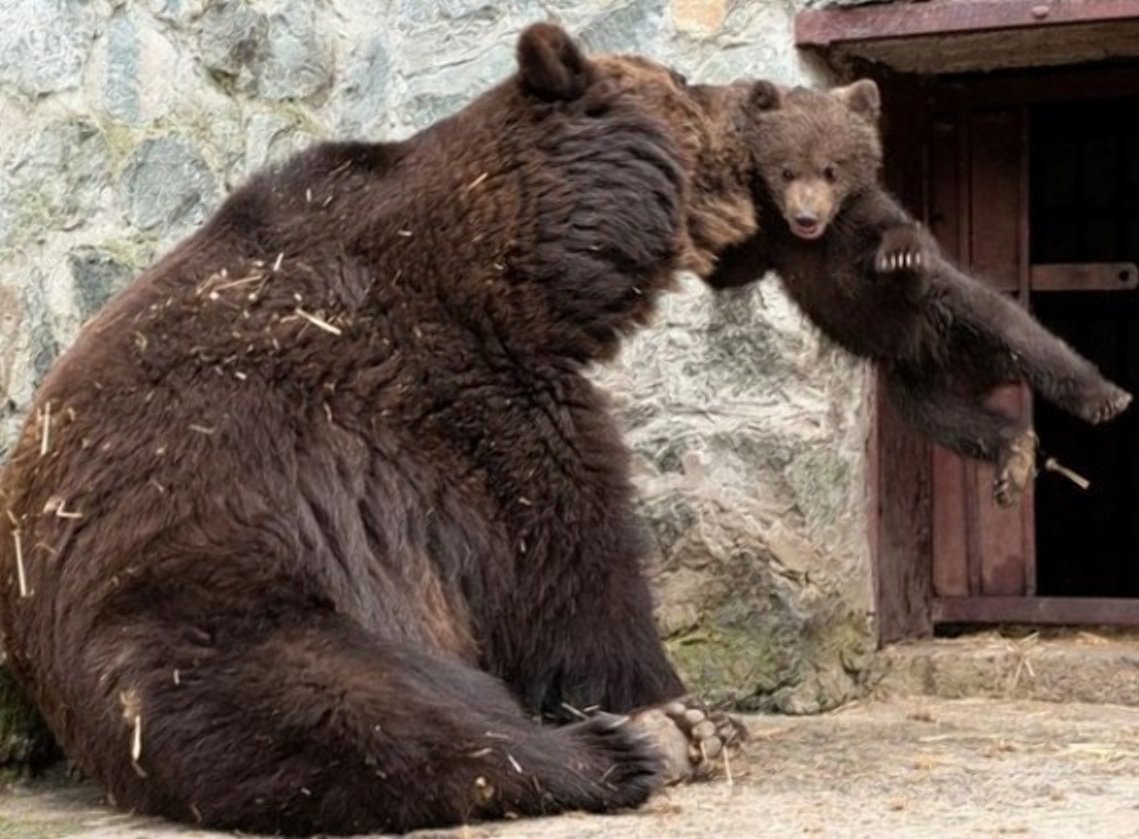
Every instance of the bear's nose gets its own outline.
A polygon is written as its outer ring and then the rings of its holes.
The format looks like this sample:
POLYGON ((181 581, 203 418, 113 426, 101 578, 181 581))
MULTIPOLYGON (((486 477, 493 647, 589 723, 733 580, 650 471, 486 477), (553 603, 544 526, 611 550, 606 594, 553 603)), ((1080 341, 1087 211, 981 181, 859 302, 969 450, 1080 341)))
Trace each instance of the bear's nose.
POLYGON ((816 215, 809 213, 797 213, 794 219, 797 225, 804 228, 812 228, 818 224, 818 218, 816 215))

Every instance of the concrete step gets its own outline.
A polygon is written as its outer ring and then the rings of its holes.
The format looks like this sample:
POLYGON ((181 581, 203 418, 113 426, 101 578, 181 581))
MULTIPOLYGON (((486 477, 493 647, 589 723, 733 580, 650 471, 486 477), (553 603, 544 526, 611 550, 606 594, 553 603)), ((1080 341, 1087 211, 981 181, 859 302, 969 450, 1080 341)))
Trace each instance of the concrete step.
POLYGON ((1139 706, 1139 634, 1101 634, 1071 631, 1009 637, 996 632, 894 645, 879 652, 875 665, 874 696, 927 696, 951 699, 976 697, 1139 706))

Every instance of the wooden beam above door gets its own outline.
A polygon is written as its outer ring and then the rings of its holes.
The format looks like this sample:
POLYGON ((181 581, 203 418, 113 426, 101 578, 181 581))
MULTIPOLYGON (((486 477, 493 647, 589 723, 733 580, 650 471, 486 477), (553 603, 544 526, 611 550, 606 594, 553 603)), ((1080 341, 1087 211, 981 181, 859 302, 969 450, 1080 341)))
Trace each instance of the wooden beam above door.
POLYGON ((1133 20, 1139 16, 1139 2, 1135 0, 929 0, 919 3, 890 3, 807 11, 800 13, 795 22, 796 45, 803 47, 830 47, 837 43, 864 40, 880 40, 933 35, 947 36, 991 31, 1133 20))
POLYGON ((796 16, 795 35, 797 46, 823 54, 833 65, 855 60, 868 61, 897 71, 930 74, 953 73, 1016 67, 1049 66, 1139 56, 1139 0, 929 0, 920 3, 902 2, 805 11, 796 16))

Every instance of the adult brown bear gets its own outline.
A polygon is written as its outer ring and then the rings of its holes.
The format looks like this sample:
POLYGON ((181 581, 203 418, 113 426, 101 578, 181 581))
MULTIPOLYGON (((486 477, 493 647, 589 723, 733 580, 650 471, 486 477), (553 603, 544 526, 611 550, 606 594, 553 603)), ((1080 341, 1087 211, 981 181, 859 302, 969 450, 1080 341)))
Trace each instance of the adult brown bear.
POLYGON ((563 31, 542 23, 521 34, 518 73, 456 114, 400 144, 323 144, 240 188, 207 224, 118 295, 89 325, 47 378, 0 484, 0 613, 10 664, 71 757, 123 806, 218 828, 294 833, 399 830, 501 816, 636 806, 662 781, 668 762, 638 724, 601 713, 572 723, 574 708, 620 713, 663 707, 702 758, 738 736, 734 722, 675 701, 685 692, 654 631, 624 447, 601 397, 583 375, 586 364, 614 353, 622 333, 642 323, 678 268, 709 274, 717 252, 755 232, 746 137, 752 118, 752 86, 689 87, 681 76, 640 57, 584 57, 563 31), (561 720, 565 725, 538 725, 528 714, 561 720))

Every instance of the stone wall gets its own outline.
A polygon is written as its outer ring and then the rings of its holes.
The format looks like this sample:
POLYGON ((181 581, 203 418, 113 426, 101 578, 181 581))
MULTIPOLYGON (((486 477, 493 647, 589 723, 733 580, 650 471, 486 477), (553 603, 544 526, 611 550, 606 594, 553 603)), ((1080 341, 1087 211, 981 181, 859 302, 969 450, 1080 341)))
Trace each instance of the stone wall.
MULTIPOLYGON (((0 460, 43 374, 83 321, 140 268, 205 218, 231 187, 252 171, 321 136, 399 138, 451 111, 512 69, 514 36, 524 24, 551 16, 565 23, 595 50, 636 50, 667 60, 698 80, 718 81, 751 74, 784 82, 820 80, 792 49, 792 15, 805 0, 507 0, 2 0, 0 15, 0 460)), ((678 663, 699 690, 737 695, 745 705, 809 713, 854 696, 870 645, 871 596, 864 486, 867 379, 862 369, 817 340, 771 279, 753 291, 717 299, 691 281, 669 301, 656 326, 633 341, 618 363, 597 374, 613 391, 638 459, 644 507, 660 545, 654 564, 661 628, 678 663)))

